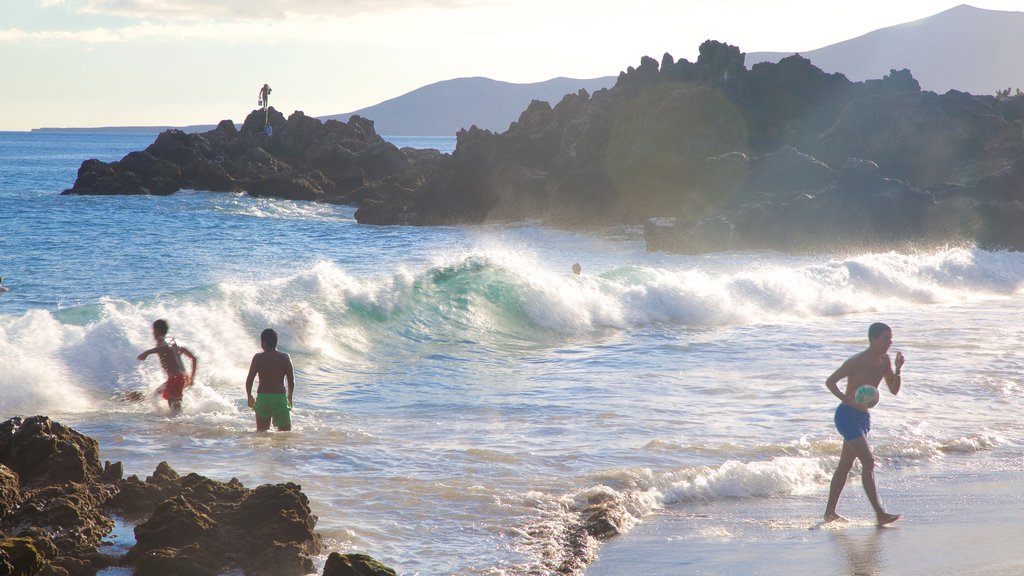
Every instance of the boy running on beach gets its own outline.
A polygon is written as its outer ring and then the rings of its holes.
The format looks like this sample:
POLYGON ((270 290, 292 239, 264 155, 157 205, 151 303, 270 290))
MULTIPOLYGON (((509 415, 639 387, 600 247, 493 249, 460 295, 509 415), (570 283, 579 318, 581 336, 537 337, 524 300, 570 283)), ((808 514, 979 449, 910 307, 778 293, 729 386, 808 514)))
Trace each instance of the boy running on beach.
POLYGON ((189 349, 179 346, 172 338, 168 342, 167 335, 169 326, 166 320, 158 319, 152 325, 154 338, 158 345, 141 353, 138 357, 138 361, 143 361, 150 355, 156 353, 168 378, 158 391, 162 390, 162 397, 166 399, 173 415, 180 412, 184 388, 191 386, 194 380, 197 366, 197 358, 189 349), (181 355, 189 356, 191 363, 191 374, 186 374, 184 365, 181 359, 181 355))
POLYGON ((870 413, 859 406, 853 398, 859 386, 870 385, 878 388, 883 377, 890 392, 895 395, 901 388, 901 369, 905 361, 902 353, 897 351, 894 372, 887 352, 892 343, 892 331, 885 323, 874 323, 868 328, 869 347, 845 361, 825 382, 829 391, 841 401, 835 412, 834 421, 844 440, 840 459, 830 485, 830 492, 824 515, 825 522, 846 521, 835 512, 838 500, 847 480, 855 459, 859 459, 862 467, 862 483, 866 494, 876 514, 878 526, 889 524, 899 519, 900 515, 887 513, 882 507, 877 495, 874 471, 874 458, 866 437, 870 427, 870 413), (845 392, 839 389, 838 382, 844 378, 848 379, 845 392))
POLYGON ((254 409, 258 431, 265 431, 269 429, 272 420, 278 431, 291 431, 290 413, 294 386, 293 368, 289 354, 277 351, 278 335, 273 329, 267 328, 261 334, 261 347, 263 351, 253 356, 245 385, 246 389, 248 406, 254 409), (258 397, 254 398, 252 392, 254 378, 259 375, 258 397), (286 378, 288 383, 286 392, 284 382, 286 378))

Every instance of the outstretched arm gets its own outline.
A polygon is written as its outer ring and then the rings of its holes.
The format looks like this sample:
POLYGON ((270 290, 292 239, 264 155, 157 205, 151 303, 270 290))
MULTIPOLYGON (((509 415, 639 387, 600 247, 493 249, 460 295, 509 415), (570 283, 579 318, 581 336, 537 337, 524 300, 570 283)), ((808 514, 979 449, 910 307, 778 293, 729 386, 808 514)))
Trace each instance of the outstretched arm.
POLYGON ((161 348, 158 346, 147 350, 139 354, 137 358, 140 362, 144 360, 150 355, 157 352, 161 348))

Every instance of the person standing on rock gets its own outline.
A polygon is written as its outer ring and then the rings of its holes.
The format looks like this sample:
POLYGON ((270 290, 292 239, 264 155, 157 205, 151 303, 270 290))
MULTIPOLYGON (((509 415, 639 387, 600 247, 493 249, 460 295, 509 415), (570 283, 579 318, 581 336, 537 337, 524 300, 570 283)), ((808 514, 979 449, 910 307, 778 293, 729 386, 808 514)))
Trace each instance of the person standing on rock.
POLYGON ((168 340, 167 336, 169 328, 167 321, 163 319, 159 319, 153 322, 152 328, 156 346, 139 354, 138 360, 143 361, 151 354, 157 354, 168 379, 157 391, 162 391, 162 397, 166 399, 173 414, 178 414, 181 410, 184 388, 191 386, 194 380, 197 366, 197 357, 188 349, 178 345, 173 338, 168 340), (186 373, 184 365, 181 359, 181 354, 189 357, 191 361, 191 373, 186 373))
POLYGON ((290 414, 294 388, 294 372, 289 354, 277 350, 278 335, 275 330, 268 328, 261 333, 261 351, 253 356, 245 384, 248 406, 254 410, 256 419, 257 431, 267 431, 272 423, 280 431, 291 431, 290 414), (259 375, 259 384, 256 398, 252 391, 255 377, 259 375), (287 391, 284 384, 287 378, 287 391))
POLYGON ((272 91, 268 84, 265 83, 262 87, 259 92, 259 104, 263 110, 267 109, 269 105, 269 95, 272 91))

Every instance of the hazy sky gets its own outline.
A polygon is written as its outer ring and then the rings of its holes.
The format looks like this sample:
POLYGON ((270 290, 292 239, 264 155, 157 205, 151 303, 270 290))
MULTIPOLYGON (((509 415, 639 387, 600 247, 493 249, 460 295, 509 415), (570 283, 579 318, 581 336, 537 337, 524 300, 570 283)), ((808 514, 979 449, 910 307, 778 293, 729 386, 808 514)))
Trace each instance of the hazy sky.
MULTIPOLYGON (((699 44, 710 38, 738 46, 743 51, 808 51, 885 27, 926 17, 963 3, 955 0, 862 0, 855 2, 821 0, 278 0, 0 0, 0 56, 4 76, 0 94, 0 130, 23 130, 47 126, 178 125, 215 123, 225 118, 240 121, 257 105, 258 90, 265 81, 274 89, 270 103, 287 115, 296 109, 315 116, 351 111, 400 95, 427 84, 458 77, 479 76, 524 84, 562 76, 582 78, 616 75, 646 54, 659 60, 665 52, 695 61, 699 44)), ((976 0, 970 5, 993 10, 1024 10, 1022 0, 976 0)))

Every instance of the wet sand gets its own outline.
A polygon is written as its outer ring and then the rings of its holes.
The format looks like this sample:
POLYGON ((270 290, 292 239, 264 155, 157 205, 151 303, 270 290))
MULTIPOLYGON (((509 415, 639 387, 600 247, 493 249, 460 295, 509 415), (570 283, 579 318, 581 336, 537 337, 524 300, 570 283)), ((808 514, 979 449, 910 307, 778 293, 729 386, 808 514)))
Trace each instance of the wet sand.
POLYGON ((822 525, 820 521, 825 495, 762 499, 741 499, 694 504, 665 511, 650 518, 627 535, 604 544, 599 559, 589 566, 585 576, 660 575, 761 575, 816 576, 846 574, 859 576, 952 575, 1016 576, 1024 573, 1024 470, 1010 473, 945 476, 932 476, 904 473, 897 478, 880 476, 879 484, 886 508, 903 516, 898 522, 882 528, 873 525, 873 514, 856 477, 852 475, 841 500, 838 512, 852 521, 845 525, 822 525))

